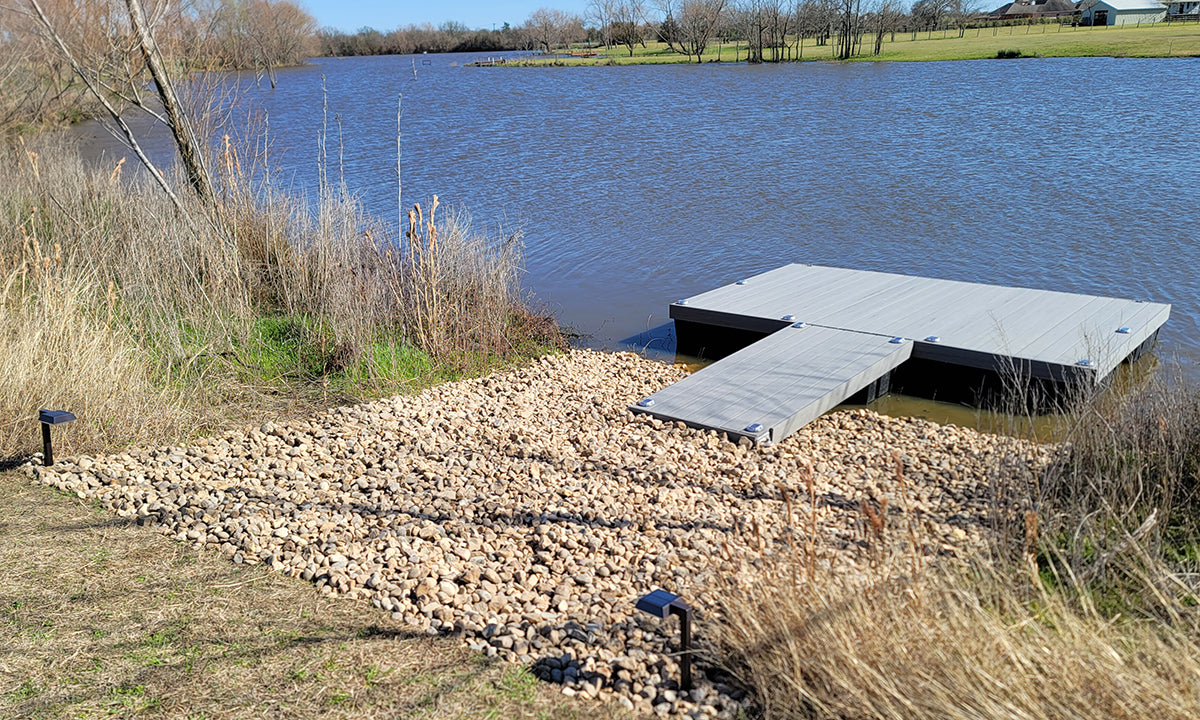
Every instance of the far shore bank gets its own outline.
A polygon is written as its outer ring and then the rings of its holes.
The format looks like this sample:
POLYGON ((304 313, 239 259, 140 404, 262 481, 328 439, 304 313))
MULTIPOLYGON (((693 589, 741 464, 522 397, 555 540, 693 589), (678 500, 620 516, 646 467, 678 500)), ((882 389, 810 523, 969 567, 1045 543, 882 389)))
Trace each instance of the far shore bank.
MULTIPOLYGON (((1118 57, 1141 58, 1200 57, 1200 23, 1162 23, 1141 27, 1108 26, 1086 27, 1050 22, 1032 24, 969 28, 960 35, 957 29, 886 34, 879 54, 873 54, 874 34, 865 34, 860 45, 861 51, 845 62, 910 62, 1015 58, 1066 57, 1118 57)), ((498 52, 491 63, 484 61, 479 65, 500 67, 601 66, 663 64, 697 64, 697 59, 674 52, 663 43, 648 43, 644 46, 635 46, 631 56, 626 48, 573 48, 548 57, 507 59, 505 52, 498 52)), ((836 60, 834 43, 817 44, 810 39, 800 43, 793 39, 791 46, 774 56, 767 50, 765 63, 823 61, 836 60)), ((712 44, 699 59, 700 63, 726 63, 747 62, 746 43, 725 43, 712 44)))

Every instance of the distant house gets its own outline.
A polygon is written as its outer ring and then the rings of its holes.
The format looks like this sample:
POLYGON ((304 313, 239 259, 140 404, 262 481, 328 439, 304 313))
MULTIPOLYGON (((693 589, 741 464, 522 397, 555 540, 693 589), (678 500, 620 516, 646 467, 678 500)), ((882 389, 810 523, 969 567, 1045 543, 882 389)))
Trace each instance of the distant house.
POLYGON ((1043 18, 1070 17, 1076 12, 1076 4, 1071 0, 1015 0, 989 13, 988 18, 992 20, 1015 20, 1033 18, 1043 18))
POLYGON ((1117 26, 1133 24, 1147 24, 1164 21, 1167 13, 1167 7, 1156 0, 1085 0, 1080 4, 1081 14, 1081 23, 1085 25, 1104 25, 1117 26))
POLYGON ((1178 20, 1189 20, 1200 19, 1200 0, 1176 0, 1168 4, 1167 9, 1167 20, 1171 21, 1178 20))

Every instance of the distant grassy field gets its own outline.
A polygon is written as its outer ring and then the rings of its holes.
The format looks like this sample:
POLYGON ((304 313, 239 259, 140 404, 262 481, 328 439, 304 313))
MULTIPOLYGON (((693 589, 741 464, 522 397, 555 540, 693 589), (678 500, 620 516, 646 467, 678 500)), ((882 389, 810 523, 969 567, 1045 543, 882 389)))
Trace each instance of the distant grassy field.
MULTIPOLYGON (((938 61, 995 58, 1000 51, 1019 51, 1022 57, 1195 57, 1200 56, 1200 24, 1194 23, 1125 28, 1060 26, 1056 24, 1040 24, 990 28, 971 28, 960 39, 956 30, 921 32, 915 37, 909 32, 886 36, 880 56, 870 54, 874 41, 874 35, 866 34, 861 43, 865 53, 854 57, 853 61, 938 61)), ((635 47, 632 57, 624 46, 601 52, 595 57, 578 57, 522 61, 519 65, 583 66, 696 62, 694 56, 690 58, 673 52, 663 43, 648 43, 646 47, 635 47)), ((731 62, 746 59, 746 44, 721 43, 712 45, 701 58, 702 62, 731 62)), ((817 45, 811 41, 805 41, 801 60, 832 60, 834 50, 832 45, 817 45)))
MULTIPOLYGON (((1164 24, 1142 28, 1074 28, 1055 25, 1036 25, 972 29, 959 39, 953 30, 942 37, 937 33, 930 35, 921 32, 914 41, 911 34, 896 37, 896 42, 885 42, 880 56, 867 56, 856 59, 916 61, 994 58, 1000 50, 1019 50, 1022 56, 1045 57, 1086 57, 1090 56, 1139 57, 1200 56, 1200 24, 1164 24)), ((864 39, 864 48, 870 44, 864 39)))

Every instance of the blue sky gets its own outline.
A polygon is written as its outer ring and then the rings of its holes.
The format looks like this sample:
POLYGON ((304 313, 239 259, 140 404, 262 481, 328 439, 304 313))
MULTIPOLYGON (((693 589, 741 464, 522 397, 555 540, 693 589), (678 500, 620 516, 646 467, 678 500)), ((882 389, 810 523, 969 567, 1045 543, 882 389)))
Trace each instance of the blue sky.
POLYGON ((334 27, 350 33, 366 25, 384 31, 411 24, 431 23, 436 26, 446 21, 460 22, 473 29, 501 27, 506 21, 515 26, 523 23, 531 13, 541 7, 549 7, 581 15, 585 14, 587 0, 445 0, 441 2, 434 0, 303 0, 301 2, 316 19, 321 27, 334 27))

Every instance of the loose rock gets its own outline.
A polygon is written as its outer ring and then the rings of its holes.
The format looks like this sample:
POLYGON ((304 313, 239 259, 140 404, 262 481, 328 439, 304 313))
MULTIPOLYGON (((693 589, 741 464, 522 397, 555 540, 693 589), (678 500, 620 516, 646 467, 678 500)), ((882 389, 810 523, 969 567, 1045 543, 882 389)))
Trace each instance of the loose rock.
POLYGON ((805 544, 815 526, 814 557, 847 573, 875 562, 886 532, 907 551, 931 556, 968 552, 979 543, 989 510, 988 471, 1038 473, 1054 449, 914 419, 895 419, 859 409, 827 415, 773 448, 756 447, 628 411, 627 406, 686 375, 685 371, 625 353, 574 351, 496 375, 443 385, 423 393, 330 410, 306 421, 268 424, 198 441, 194 447, 139 448, 117 456, 75 459, 35 471, 40 482, 101 501, 116 513, 196 546, 221 551, 235 563, 260 564, 315 583, 321 593, 361 597, 426 632, 454 632, 475 651, 529 664, 537 677, 564 684, 564 695, 606 699, 643 712, 733 717, 747 700, 720 672, 700 662, 694 669, 697 688, 679 693, 674 624, 651 619, 633 609, 638 596, 660 587, 686 595, 697 609, 696 640, 704 648, 704 618, 714 578, 805 544))

